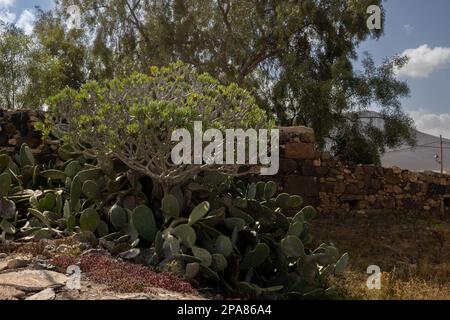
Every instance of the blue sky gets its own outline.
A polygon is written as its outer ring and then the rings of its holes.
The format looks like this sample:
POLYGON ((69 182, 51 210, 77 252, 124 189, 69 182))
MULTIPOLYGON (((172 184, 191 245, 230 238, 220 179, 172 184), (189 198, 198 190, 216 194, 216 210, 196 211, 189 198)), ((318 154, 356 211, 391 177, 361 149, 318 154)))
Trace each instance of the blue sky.
POLYGON ((450 0, 389 0, 384 2, 387 15, 384 27, 385 33, 378 41, 368 40, 360 46, 359 52, 368 51, 380 62, 385 58, 406 52, 410 59, 410 63, 404 71, 400 71, 400 78, 408 81, 411 91, 411 97, 403 100, 402 105, 405 110, 410 113, 416 122, 417 129, 436 135, 441 134, 450 139, 450 0))
MULTIPOLYGON (((450 0, 386 0, 384 4, 387 14, 384 27, 385 33, 379 41, 369 40, 360 45, 359 52, 369 51, 379 63, 385 58, 398 54, 407 54, 411 59, 409 65, 404 69, 399 71, 399 77, 407 81, 411 89, 411 97, 402 101, 403 107, 414 119, 419 130, 436 135, 441 134, 450 139, 450 0)), ((34 6, 38 4, 43 10, 51 8, 53 0, 0 0, 0 19, 9 19, 29 31, 32 26, 34 6)))

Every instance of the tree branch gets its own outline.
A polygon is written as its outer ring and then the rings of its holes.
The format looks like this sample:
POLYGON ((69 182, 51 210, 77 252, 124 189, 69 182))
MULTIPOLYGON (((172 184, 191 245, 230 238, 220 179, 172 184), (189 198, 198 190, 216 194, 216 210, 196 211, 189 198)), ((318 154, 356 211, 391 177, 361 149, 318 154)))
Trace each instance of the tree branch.
POLYGON ((132 23, 133 23, 140 33, 144 39, 147 43, 149 46, 151 43, 151 42, 150 38, 146 32, 144 28, 140 22, 135 12, 136 7, 139 5, 140 1, 136 1, 138 2, 134 5, 134 8, 131 6, 128 0, 125 0, 125 3, 130 12, 132 19, 127 19, 132 23))
POLYGON ((275 55, 275 54, 279 51, 275 50, 268 52, 266 52, 267 48, 266 44, 260 51, 260 52, 256 54, 253 58, 249 60, 241 67, 240 74, 241 78, 246 76, 256 68, 260 63, 269 58, 275 55))

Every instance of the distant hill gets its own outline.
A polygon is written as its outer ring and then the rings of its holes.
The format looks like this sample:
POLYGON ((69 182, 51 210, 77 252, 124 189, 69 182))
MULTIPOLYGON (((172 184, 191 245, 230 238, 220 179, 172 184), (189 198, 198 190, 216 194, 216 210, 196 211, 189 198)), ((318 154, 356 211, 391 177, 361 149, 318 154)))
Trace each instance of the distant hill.
MULTIPOLYGON (((412 171, 433 171, 440 172, 440 165, 436 160, 435 155, 440 154, 440 138, 435 136, 418 131, 416 131, 417 141, 417 147, 412 150, 410 146, 404 145, 393 150, 389 150, 386 154, 382 156, 382 165, 385 167, 397 166, 404 169, 408 169, 412 171)), ((444 150, 443 154, 444 162, 444 170, 450 173, 450 140, 444 138, 444 150)), ((375 118, 381 114, 373 111, 366 111, 361 113, 362 116, 375 118)), ((384 127, 384 121, 381 119, 373 119, 371 123, 382 130, 384 127)), ((370 120, 362 120, 366 122, 370 120)))
MULTIPOLYGON (((417 146, 414 150, 407 146, 400 147, 394 150, 389 150, 382 158, 382 165, 386 167, 396 166, 414 171, 435 171, 440 172, 440 164, 436 163, 435 155, 440 154, 439 145, 440 147, 439 138, 419 131, 417 131, 417 146)), ((446 139, 443 139, 444 143, 444 150, 443 154, 444 164, 444 169, 446 172, 450 172, 450 140, 446 139)))

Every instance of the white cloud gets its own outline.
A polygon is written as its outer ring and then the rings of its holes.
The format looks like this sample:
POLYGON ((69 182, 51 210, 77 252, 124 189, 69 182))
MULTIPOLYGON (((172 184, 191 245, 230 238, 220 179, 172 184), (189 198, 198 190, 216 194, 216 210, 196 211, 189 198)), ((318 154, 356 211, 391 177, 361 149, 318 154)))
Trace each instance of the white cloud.
POLYGON ((450 62, 450 48, 446 47, 440 47, 430 48, 426 43, 414 49, 408 49, 403 52, 402 55, 408 56, 410 60, 404 67, 399 70, 397 70, 397 74, 416 78, 423 77, 427 77, 435 71, 446 67, 450 62))
POLYGON ((446 113, 440 114, 428 113, 424 111, 416 111, 412 112, 409 112, 414 121, 418 130, 431 135, 438 136, 442 134, 445 138, 450 139, 450 114, 446 113))
POLYGON ((15 1, 16 0, 0 0, 0 8, 4 8, 12 6, 15 1))
POLYGON ((17 16, 13 13, 7 10, 0 10, 0 21, 7 24, 12 23, 15 21, 16 17, 17 16))
POLYGON ((25 34, 29 35, 32 33, 34 26, 35 16, 30 10, 26 9, 21 14, 16 24, 16 26, 24 30, 25 34))
POLYGON ((406 34, 409 35, 413 32, 414 28, 409 24, 407 24, 403 26, 403 28, 406 34))

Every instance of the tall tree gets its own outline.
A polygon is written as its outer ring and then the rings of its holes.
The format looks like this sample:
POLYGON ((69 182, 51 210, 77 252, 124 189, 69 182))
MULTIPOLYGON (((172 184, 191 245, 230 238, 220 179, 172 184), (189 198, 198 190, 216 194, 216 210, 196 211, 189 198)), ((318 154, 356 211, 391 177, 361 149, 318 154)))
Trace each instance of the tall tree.
MULTIPOLYGON (((177 60, 182 60, 195 66, 201 71, 206 71, 225 83, 235 82, 253 92, 261 105, 271 112, 281 125, 306 125, 314 128, 321 146, 329 144, 336 146, 337 140, 351 139, 354 132, 359 132, 362 143, 367 146, 362 150, 376 149, 377 157, 370 157, 374 162, 385 147, 394 147, 404 142, 413 143, 412 122, 401 109, 400 98, 409 95, 408 86, 396 78, 394 71, 405 63, 405 59, 397 57, 387 60, 380 66, 376 66, 370 56, 364 57, 361 70, 354 69, 354 62, 358 57, 356 51, 359 44, 370 37, 377 40, 384 30, 369 31, 366 22, 368 18, 367 9, 370 5, 379 5, 382 9, 381 0, 196 0, 57 0, 57 13, 64 20, 67 16, 67 6, 75 4, 81 8, 84 30, 94 38, 89 42, 91 58, 90 77, 98 79, 108 78, 133 71, 146 71, 152 65, 164 65, 177 60), (376 106, 380 112, 376 117, 382 119, 386 126, 385 131, 373 125, 373 121, 361 115, 372 106, 376 106)), ((337 153, 341 148, 335 147, 337 153)))
POLYGON ((13 25, 7 24, 0 24, 0 107, 10 109, 17 109, 20 105, 19 101, 26 83, 26 78, 25 69, 30 42, 28 37, 19 29, 13 25))
POLYGON ((42 106, 47 98, 58 93, 66 87, 75 89, 79 89, 84 82, 85 84, 87 77, 87 57, 88 55, 86 46, 87 40, 82 30, 67 30, 61 18, 56 16, 51 12, 46 12, 38 10, 37 19, 35 24, 33 36, 34 42, 29 54, 29 58, 26 67, 26 73, 28 80, 28 84, 24 93, 23 100, 23 104, 27 106, 36 108, 42 106))

